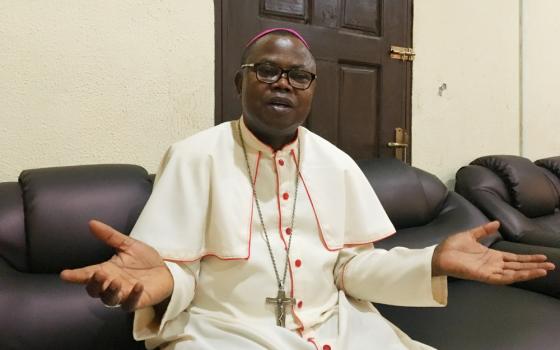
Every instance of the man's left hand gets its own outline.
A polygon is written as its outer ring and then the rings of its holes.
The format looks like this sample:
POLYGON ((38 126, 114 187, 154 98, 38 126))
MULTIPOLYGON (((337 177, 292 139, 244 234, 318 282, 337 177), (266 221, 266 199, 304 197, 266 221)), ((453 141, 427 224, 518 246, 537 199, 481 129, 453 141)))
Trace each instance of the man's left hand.
POLYGON ((499 222, 494 221, 482 226, 450 236, 437 246, 432 257, 432 276, 446 275, 464 279, 474 280, 492 284, 508 284, 546 276, 548 271, 555 269, 555 265, 547 261, 546 255, 522 255, 491 249, 479 243, 479 240, 496 232, 499 227, 499 222))

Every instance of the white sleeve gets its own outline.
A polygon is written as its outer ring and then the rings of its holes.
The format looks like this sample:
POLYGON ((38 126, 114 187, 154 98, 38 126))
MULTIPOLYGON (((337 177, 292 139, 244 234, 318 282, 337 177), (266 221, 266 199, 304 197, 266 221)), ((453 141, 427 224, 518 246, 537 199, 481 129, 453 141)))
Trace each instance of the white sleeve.
POLYGON ((348 295, 354 298, 378 303, 403 306, 445 306, 447 302, 447 276, 432 277, 431 264, 432 257, 435 246, 422 249, 409 249, 401 247, 397 247, 390 250, 374 249, 372 245, 368 245, 355 248, 345 248, 340 251, 338 260, 335 270, 335 279, 338 287, 348 295))
POLYGON ((157 318, 153 307, 144 308, 136 311, 134 316, 133 331, 134 340, 149 340, 153 338, 163 337, 167 338, 174 333, 178 334, 184 331, 184 323, 179 317, 187 308, 190 304, 194 296, 197 278, 200 264, 199 261, 188 263, 177 263, 165 261, 173 277, 174 284, 171 298, 166 310, 161 320, 157 318))

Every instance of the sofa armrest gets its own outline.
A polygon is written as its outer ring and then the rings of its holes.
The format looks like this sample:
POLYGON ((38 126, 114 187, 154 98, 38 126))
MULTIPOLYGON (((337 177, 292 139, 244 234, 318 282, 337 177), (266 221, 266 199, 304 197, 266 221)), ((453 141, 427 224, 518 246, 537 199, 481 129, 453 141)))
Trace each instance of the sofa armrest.
POLYGON ((144 349, 143 343, 133 341, 132 336, 132 315, 117 309, 104 308, 100 302, 89 297, 82 286, 63 282, 57 274, 32 274, 16 271, 1 258, 0 260, 0 326, 1 332, 0 349, 61 349, 144 349))
POLYGON ((24 218, 24 210, 21 191, 17 182, 0 183, 0 259, 3 259, 16 269, 20 271, 28 271, 27 256, 28 256, 24 218))
POLYGON ((491 248, 502 251, 518 254, 543 254, 547 256, 549 261, 555 264, 557 268, 552 271, 550 271, 546 277, 536 279, 524 282, 513 284, 517 287, 542 293, 558 298, 560 298, 560 248, 539 246, 501 240, 494 243, 491 248))
MULTIPOLYGON (((403 246, 408 248, 419 249, 438 244, 450 235, 482 225, 489 221, 480 211, 469 202, 457 193, 450 192, 447 197, 438 216, 426 225, 402 229, 399 229, 396 234, 382 240, 374 245, 379 248, 389 249, 397 246, 403 246)), ((484 239, 482 243, 487 246, 491 245, 497 240, 501 239, 500 235, 496 233, 484 239)))
POLYGON ((560 302, 556 299, 542 294, 507 286, 498 286, 463 280, 449 282, 449 299, 448 306, 444 308, 402 307, 383 305, 376 305, 383 316, 396 325, 412 338, 440 349, 466 350, 481 349, 555 349, 558 344, 557 330, 558 316, 560 312, 560 302))

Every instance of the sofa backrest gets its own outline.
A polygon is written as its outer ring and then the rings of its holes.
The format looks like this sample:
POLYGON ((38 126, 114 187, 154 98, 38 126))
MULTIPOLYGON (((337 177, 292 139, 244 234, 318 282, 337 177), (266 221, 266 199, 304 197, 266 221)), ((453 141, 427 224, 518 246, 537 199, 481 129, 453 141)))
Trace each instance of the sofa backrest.
POLYGON ((534 162, 538 166, 546 170, 545 172, 554 186, 560 198, 560 156, 555 156, 557 157, 552 157, 540 159, 534 162))
POLYGON ((510 194, 510 203, 525 215, 530 218, 552 214, 559 205, 560 199, 554 185, 541 167, 535 165, 528 159, 523 157, 510 155, 503 155, 501 156, 487 156, 478 158, 471 162, 472 165, 480 165, 494 172, 502 180, 510 194))
MULTIPOLYGON (((459 195, 448 190, 446 186, 435 176, 423 170, 408 165, 395 159, 386 158, 358 162, 378 196, 380 201, 397 230, 396 234, 376 243, 378 247, 387 249, 397 246, 403 246, 411 248, 421 248, 437 244, 452 234, 479 226, 489 221, 478 209, 459 195)), ((490 245, 500 238, 499 234, 494 234, 484 240, 483 244, 490 245)))
POLYGON ((448 189, 437 177, 422 170, 409 166, 402 162, 393 158, 383 158, 359 162, 358 164, 372 185, 383 206, 389 217, 397 229, 425 225, 437 216, 448 194, 448 189))
POLYGON ((0 196, 0 255, 16 268, 22 271, 45 273, 57 273, 66 268, 74 268, 97 263, 110 257, 113 253, 112 249, 100 242, 89 233, 88 220, 98 219, 127 234, 130 232, 151 192, 152 181, 144 168, 133 165, 83 165, 81 166, 48 168, 23 171, 19 178, 19 186, 13 183, 3 184, 0 190, 7 192, 8 196, 0 196))
POLYGON ((456 175, 456 183, 455 190, 470 201, 480 209, 490 218, 501 222, 501 232, 507 240, 545 246, 560 247, 560 183, 555 175, 544 167, 538 166, 526 158, 511 155, 507 156, 498 155, 478 158, 469 165, 459 169, 456 175))

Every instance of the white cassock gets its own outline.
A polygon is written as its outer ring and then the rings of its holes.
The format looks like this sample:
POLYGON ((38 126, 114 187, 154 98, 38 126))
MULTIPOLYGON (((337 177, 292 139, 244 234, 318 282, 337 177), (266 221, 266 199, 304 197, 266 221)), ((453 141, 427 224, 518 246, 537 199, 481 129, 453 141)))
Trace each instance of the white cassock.
POLYGON ((374 249, 372 243, 393 234, 395 230, 366 178, 351 158, 324 139, 301 127, 295 141, 276 152, 256 138, 239 119, 208 129, 173 145, 164 157, 151 196, 130 235, 156 248, 165 260, 174 278, 174 288, 170 303, 161 321, 155 319, 153 307, 135 311, 134 338, 145 341, 149 349, 159 346, 164 349, 254 349, 348 350, 357 349, 424 349, 431 348, 413 340, 381 316, 370 302, 409 306, 443 306, 447 300, 447 281, 445 277, 431 277, 432 247, 419 250, 396 248, 389 251, 374 249), (279 273, 283 275, 287 243, 292 235, 286 282, 286 293, 296 300, 286 316, 286 329, 276 325, 275 305, 265 303, 266 297, 276 297, 278 289, 275 274, 254 199, 240 138, 238 125, 245 141, 253 180, 279 273), (299 188, 295 190, 297 161, 300 165, 299 188), (294 200, 297 196, 294 225, 290 227, 294 200))

